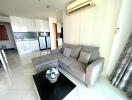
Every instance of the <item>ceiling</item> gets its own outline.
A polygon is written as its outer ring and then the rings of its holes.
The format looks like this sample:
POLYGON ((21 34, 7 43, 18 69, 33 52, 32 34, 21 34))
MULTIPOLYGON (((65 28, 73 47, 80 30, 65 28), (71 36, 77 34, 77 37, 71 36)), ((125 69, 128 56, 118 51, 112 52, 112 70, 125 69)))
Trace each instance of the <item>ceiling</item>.
MULTIPOLYGON (((0 0, 0 16, 14 16, 29 17, 43 18, 51 16, 55 16, 56 14, 56 13, 61 13, 61 12, 67 3, 71 1, 72 0, 0 0)), ((59 15, 61 14, 57 14, 58 15, 59 15)))

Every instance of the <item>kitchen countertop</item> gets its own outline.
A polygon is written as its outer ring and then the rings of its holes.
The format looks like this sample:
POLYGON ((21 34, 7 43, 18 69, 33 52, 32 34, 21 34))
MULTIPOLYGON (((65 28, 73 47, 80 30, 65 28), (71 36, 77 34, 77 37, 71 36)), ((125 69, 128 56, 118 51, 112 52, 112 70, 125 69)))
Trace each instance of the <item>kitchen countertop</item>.
POLYGON ((39 39, 37 39, 16 39, 16 41, 35 41, 39 39))

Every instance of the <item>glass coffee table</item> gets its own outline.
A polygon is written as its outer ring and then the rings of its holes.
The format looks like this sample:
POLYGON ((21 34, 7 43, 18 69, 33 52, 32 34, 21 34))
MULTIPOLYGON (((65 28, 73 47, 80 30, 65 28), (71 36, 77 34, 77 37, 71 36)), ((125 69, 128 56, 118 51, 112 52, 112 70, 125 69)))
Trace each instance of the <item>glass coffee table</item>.
POLYGON ((37 92, 39 96, 39 99, 42 100, 71 100, 68 98, 72 98, 70 99, 73 100, 75 97, 75 100, 79 99, 78 98, 76 92, 77 94, 76 90, 77 92, 76 87, 76 85, 72 82, 65 76, 60 72, 60 74, 57 80, 58 81, 54 83, 50 83, 46 78, 45 75, 45 71, 34 75, 33 76, 34 81, 36 88, 37 92))

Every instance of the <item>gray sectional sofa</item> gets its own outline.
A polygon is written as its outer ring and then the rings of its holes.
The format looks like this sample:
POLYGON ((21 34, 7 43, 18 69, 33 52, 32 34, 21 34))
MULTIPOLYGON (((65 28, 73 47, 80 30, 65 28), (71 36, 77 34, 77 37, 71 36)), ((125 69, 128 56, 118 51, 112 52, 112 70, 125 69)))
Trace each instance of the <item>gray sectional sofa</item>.
POLYGON ((58 66, 62 68, 74 76, 78 79, 83 82, 88 86, 91 85, 89 86, 93 85, 100 75, 103 69, 104 59, 105 58, 100 57, 99 54, 99 48, 97 47, 89 46, 77 45, 73 45, 64 43, 62 48, 54 50, 51 50, 51 54, 48 54, 43 56, 37 57, 32 59, 32 62, 35 67, 37 73, 38 73, 46 69, 51 66, 58 66))

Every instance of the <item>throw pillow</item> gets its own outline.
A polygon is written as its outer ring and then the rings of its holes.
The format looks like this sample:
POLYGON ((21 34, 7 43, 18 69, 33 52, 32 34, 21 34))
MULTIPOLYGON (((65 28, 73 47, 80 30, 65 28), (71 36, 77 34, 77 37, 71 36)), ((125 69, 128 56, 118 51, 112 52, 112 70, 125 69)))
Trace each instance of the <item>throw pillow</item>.
POLYGON ((91 54, 83 51, 81 51, 78 61, 84 64, 88 64, 88 63, 90 59, 91 54))
POLYGON ((64 48, 63 55, 67 57, 70 57, 71 51, 71 49, 69 48, 64 48))
POLYGON ((71 57, 78 58, 80 50, 81 50, 81 46, 73 46, 72 49, 71 53, 71 57))

